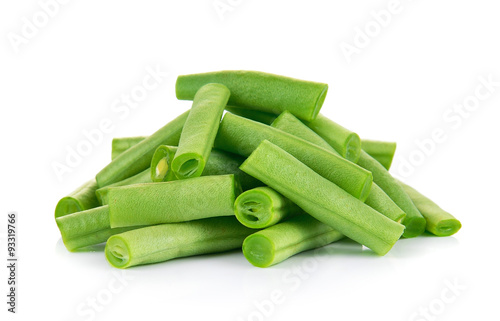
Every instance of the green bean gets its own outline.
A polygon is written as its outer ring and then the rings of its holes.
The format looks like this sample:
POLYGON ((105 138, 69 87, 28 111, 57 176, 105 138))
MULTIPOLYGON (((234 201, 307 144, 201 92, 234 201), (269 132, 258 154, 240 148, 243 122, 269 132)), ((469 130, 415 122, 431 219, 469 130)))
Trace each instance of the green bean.
POLYGON ((394 142, 389 142, 369 140, 364 140, 364 138, 361 142, 361 146, 363 150, 380 163, 388 170, 390 169, 395 153, 397 144, 394 142))
POLYGON ((132 228, 110 228, 109 217, 109 210, 108 206, 101 206, 56 218, 56 222, 60 230, 63 242, 69 251, 73 251, 106 242, 110 236, 130 230, 132 228))
POLYGON ((365 170, 345 159, 322 148, 297 137, 261 123, 237 116, 230 113, 226 113, 220 125, 218 134, 215 140, 215 147, 221 149, 247 157, 265 139, 266 139, 279 146, 321 175, 335 183, 352 195, 364 201, 369 193, 372 181, 372 177, 370 172, 365 170))
POLYGON ((95 192, 97 188, 96 180, 92 179, 81 186, 67 196, 64 197, 57 203, 55 211, 55 218, 60 217, 72 213, 82 211, 93 208, 99 206, 99 203, 96 197, 95 192))
POLYGON ((226 86, 219 84, 211 83, 201 87, 197 92, 194 98, 191 110, 184 126, 180 139, 178 149, 172 162, 172 170, 175 174, 177 178, 182 179, 201 176, 212 147, 219 125, 223 112, 229 98, 230 93, 226 86))
POLYGON ((441 208, 431 200, 403 182, 399 182, 402 186, 420 212, 427 221, 426 230, 437 236, 451 236, 460 230, 462 224, 455 217, 441 208))
POLYGON ((308 215, 301 215, 250 235, 244 240, 242 249, 245 256, 248 261, 255 266, 260 267, 267 267, 279 263, 296 254, 304 251, 320 247, 334 242, 344 237, 344 235, 325 224, 308 215))
POLYGON ((204 170, 202 174, 203 176, 218 175, 234 174, 236 180, 244 191, 263 185, 264 184, 253 177, 241 171, 239 167, 243 162, 245 158, 235 154, 216 149, 212 149, 208 160, 204 170))
POLYGON ((369 206, 394 221, 400 223, 404 221, 406 214, 376 183, 373 183, 370 193, 368 197, 365 202, 369 206))
POLYGON ((381 256, 386 254, 396 242, 404 231, 404 226, 391 220, 373 209, 348 193, 330 181, 324 178, 279 147, 267 141, 263 141, 240 167, 245 172, 253 176, 277 191, 295 203, 307 213, 355 241, 368 247, 381 256))
POLYGON ((236 182, 233 175, 221 175, 219 176, 207 176, 194 178, 187 180, 179 180, 167 182, 139 184, 110 188, 108 192, 108 202, 110 210, 110 223, 111 227, 139 226, 180 222, 218 216, 234 216, 233 206, 240 189, 236 182))
POLYGON ((122 180, 137 174, 146 169, 150 166, 151 159, 156 149, 160 145, 178 145, 182 129, 190 111, 187 111, 160 129, 150 136, 125 151, 112 161, 96 175, 97 184, 100 188, 122 180))
POLYGON ((126 150, 144 140, 148 136, 138 136, 134 137, 113 138, 112 143, 112 160, 122 153, 126 150))
POLYGON ((160 145, 156 150, 153 156, 151 161, 150 172, 150 177, 153 182, 165 182, 175 180, 177 180, 177 176, 173 173, 171 164, 177 150, 177 146, 160 145))
POLYGON ((226 110, 236 115, 256 121, 269 125, 276 119, 277 115, 275 114, 263 112, 251 109, 240 108, 236 107, 226 106, 226 110))
POLYGON ((273 225, 284 219, 303 212, 300 208, 288 199, 274 190, 268 187, 258 187, 244 192, 238 196, 234 204, 234 210, 236 217, 240 222, 242 224, 250 228, 265 228, 273 225))
POLYGON ((314 120, 306 124, 312 129, 337 151, 340 155, 353 162, 357 162, 358 161, 361 149, 361 140, 357 134, 343 127, 324 116, 321 114, 314 120))
POLYGON ((185 100, 191 100, 199 88, 208 83, 218 83, 223 84, 228 87, 231 92, 229 103, 232 107, 239 107, 277 114, 287 110, 299 118, 309 121, 314 120, 322 107, 328 88, 327 84, 301 80, 272 74, 254 71, 220 71, 216 72, 212 72, 179 76, 176 83, 176 94, 178 99, 185 100))
MULTIPOLYGON (((336 154, 338 154, 333 147, 332 147, 322 138, 289 112, 284 112, 275 120, 271 126, 289 133, 328 150, 336 154)), ((372 183, 371 191, 365 203, 377 211, 391 219, 398 222, 399 224, 406 215, 391 199, 377 184, 372 183)))
MULTIPOLYGON (((234 174, 241 187, 245 191, 263 185, 263 183, 240 170, 239 167, 244 160, 244 158, 238 155, 215 149, 212 150, 205 166, 202 176, 234 174)), ((176 176, 171 172, 171 162, 178 148, 174 146, 161 145, 157 149, 152 159, 150 177, 153 182, 162 182, 176 180, 176 176)))
POLYGON ((146 227, 127 232, 110 237, 106 245, 105 254, 108 261, 112 266, 119 268, 127 268, 133 266, 161 262, 177 258, 210 253, 222 252, 242 247, 241 246, 245 237, 255 231, 243 226, 234 217, 219 217, 181 223, 164 224, 146 227))
POLYGON ((274 120, 271 126, 278 129, 301 138, 311 143, 321 147, 327 150, 336 154, 340 155, 335 149, 322 138, 311 129, 308 127, 301 121, 290 113, 288 112, 283 112, 274 120))
POLYGON ((133 176, 123 180, 101 188, 97 189, 95 193, 101 205, 105 205, 108 204, 108 200, 107 196, 109 189, 114 187, 131 185, 143 183, 150 183, 152 182, 150 174, 150 170, 149 168, 133 176))
POLYGON ((401 210, 405 211, 406 216, 403 221, 403 223, 406 227, 405 231, 403 236, 407 238, 419 236, 425 231, 426 221, 415 206, 410 198, 397 181, 381 164, 365 152, 362 149, 358 163, 358 164, 364 168, 372 172, 374 178, 374 182, 399 206, 401 210))

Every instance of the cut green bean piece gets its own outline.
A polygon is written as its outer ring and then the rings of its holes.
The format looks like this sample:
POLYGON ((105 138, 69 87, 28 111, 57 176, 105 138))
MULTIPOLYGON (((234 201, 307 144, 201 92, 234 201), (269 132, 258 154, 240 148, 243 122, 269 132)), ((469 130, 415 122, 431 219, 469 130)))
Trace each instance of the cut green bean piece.
POLYGON ((108 206, 102 206, 56 218, 56 222, 60 230, 63 242, 69 251, 73 251, 106 242, 110 236, 130 230, 132 228, 118 228, 114 229, 110 228, 109 217, 109 210, 108 206))
POLYGON ((378 254, 383 255, 387 253, 400 237, 404 230, 404 226, 391 220, 373 209, 323 177, 277 146, 265 140, 259 146, 247 159, 241 166, 242 170, 260 180, 286 197, 302 208, 305 212, 357 242, 368 247, 378 254))
MULTIPOLYGON (((288 112, 284 112, 275 120, 271 126, 279 129, 303 139, 337 154, 339 154, 329 144, 311 129, 304 124, 298 119, 289 113, 288 112)), ((403 220, 406 215, 379 186, 372 182, 371 192, 365 202, 365 203, 377 211, 391 219, 399 223, 403 220)))
POLYGON ((169 182, 138 184, 111 188, 108 192, 108 202, 110 210, 110 227, 140 226, 187 221, 218 216, 234 216, 233 206, 236 197, 241 190, 236 183, 233 175, 220 175, 218 176, 207 176, 194 178, 187 180, 178 180, 169 182))
POLYGON ((263 183, 251 176, 240 170, 239 166, 242 164, 245 158, 235 154, 216 149, 212 149, 208 161, 202 174, 202 176, 234 174, 236 183, 237 181, 243 191, 264 185, 263 183))
POLYGON ((133 185, 143 183, 150 183, 152 182, 150 174, 150 170, 149 168, 133 176, 123 180, 101 188, 97 189, 95 193, 101 205, 104 205, 108 204, 107 194, 108 194, 110 188, 121 186, 133 185))
POLYGON ((189 114, 188 110, 150 136, 123 152, 96 175, 96 179, 99 187, 103 187, 122 180, 137 174, 146 169, 150 166, 151 159, 157 147, 161 145, 178 145, 182 129, 189 114))
POLYGON ((405 212, 406 216, 403 221, 403 223, 406 227, 405 232, 403 236, 407 238, 419 236, 425 231, 426 221, 405 191, 394 177, 377 161, 365 152, 362 149, 358 163, 358 164, 364 168, 372 172, 375 183, 405 212))
POLYGON ((406 213, 381 189, 376 183, 373 183, 370 194, 365 202, 366 204, 387 217, 394 221, 399 223, 403 222, 404 218, 406 217, 406 213))
POLYGON ((361 146, 363 150, 380 163, 388 170, 390 169, 395 153, 397 145, 395 142, 389 142, 369 140, 364 140, 364 138, 361 142, 361 146))
POLYGON ((339 186, 355 197, 364 201, 368 195, 372 184, 372 176, 370 172, 343 158, 335 154, 295 136, 274 128, 230 113, 226 113, 221 122, 217 136, 215 140, 215 147, 220 149, 247 157, 253 152, 262 141, 266 139, 279 146, 321 175, 339 186))
POLYGON ((57 203, 55 211, 55 218, 59 217, 76 212, 82 211, 93 208, 99 206, 99 202, 97 198, 95 193, 97 188, 97 184, 94 178, 81 186, 67 196, 64 197, 57 203))
POLYGON ((165 182, 175 180, 177 180, 177 178, 173 172, 171 164, 177 150, 177 146, 160 145, 156 150, 153 156, 151 161, 150 172, 150 177, 153 182, 165 182))
POLYGON ((451 236, 460 230, 462 224, 455 217, 441 208, 431 200, 403 182, 399 182, 402 186, 422 215, 423 215, 427 222, 426 226, 426 230, 437 236, 451 236))
POLYGON ((361 141, 359 136, 355 133, 343 127, 324 116, 320 114, 315 120, 314 120, 306 124, 313 130, 335 149, 341 156, 353 162, 357 162, 359 158, 361 149, 361 141))
POLYGON ((122 153, 126 150, 144 140, 148 136, 137 136, 135 137, 131 137, 113 138, 112 143, 112 160, 122 153))
POLYGON ((322 106, 328 90, 328 84, 301 80, 257 71, 246 71, 238 70, 236 71, 221 71, 187 75, 182 75, 177 78, 176 87, 176 94, 178 99, 185 100, 192 100, 199 88, 208 83, 219 83, 228 87, 231 92, 229 103, 232 107, 238 107, 257 110, 269 113, 278 114, 286 110, 289 111, 299 118, 309 121, 314 120, 319 112, 322 106))
POLYGON ((113 266, 119 268, 127 268, 133 266, 161 262, 177 258, 212 253, 222 252, 242 247, 243 239, 255 231, 240 224, 234 217, 223 217, 211 218, 188 222, 156 225, 142 228, 112 236, 106 244, 105 253, 108 262, 113 266))
POLYGON ((185 124, 180 139, 178 149, 172 162, 172 170, 179 179, 197 177, 201 176, 213 145, 214 140, 216 135, 223 112, 229 98, 230 93, 226 86, 214 83, 210 83, 201 87, 194 97, 192 107, 185 124))
MULTIPOLYGON (((243 162, 244 158, 238 155, 215 149, 212 150, 205 166, 202 176, 234 174, 236 179, 239 183, 244 191, 263 185, 263 183, 240 170, 239 167, 243 162)), ((173 157, 177 151, 177 147, 164 145, 159 146, 152 159, 151 168, 151 180, 154 182, 162 182, 176 180, 176 176, 171 172, 171 164, 173 157)))
POLYGON ((263 112, 251 109, 239 108, 236 107, 226 106, 227 111, 239 116, 243 117, 269 125, 277 118, 277 115, 275 114, 263 112))
POLYGON ((285 197, 269 187, 259 187, 246 191, 239 195, 234 204, 234 210, 236 217, 240 222, 242 224, 250 228, 265 228, 273 225, 284 219, 304 212, 298 206, 285 197))
POLYGON ((311 143, 321 147, 333 153, 338 154, 336 150, 322 138, 297 118, 288 112, 284 112, 278 116, 271 125, 273 127, 279 129, 283 131, 301 138, 311 143))
POLYGON ((301 215, 288 220, 250 235, 243 241, 243 253, 248 261, 255 266, 264 268, 279 263, 296 254, 304 251, 317 248, 334 242, 343 238, 344 235, 325 224, 308 215, 301 215))

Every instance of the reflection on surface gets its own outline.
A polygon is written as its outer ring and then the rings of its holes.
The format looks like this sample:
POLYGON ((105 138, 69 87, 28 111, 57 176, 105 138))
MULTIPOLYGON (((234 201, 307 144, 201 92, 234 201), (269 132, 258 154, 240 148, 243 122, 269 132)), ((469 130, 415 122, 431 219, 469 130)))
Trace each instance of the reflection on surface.
MULTIPOLYGON (((403 275, 415 269, 424 269, 429 259, 423 257, 437 254, 439 261, 446 261, 446 256, 454 254, 450 249, 460 246, 458 240, 453 237, 437 237, 427 234, 416 238, 401 239, 386 256, 378 256, 374 252, 347 238, 318 249, 304 252, 294 256, 277 265, 267 268, 257 268, 248 263, 240 250, 176 259, 162 263, 133 267, 125 271, 134 279, 133 285, 142 291, 161 292, 161 300, 201 300, 205 302, 216 302, 223 297, 225 301, 238 302, 243 297, 250 302, 268 299, 273 291, 279 291, 289 301, 307 299, 308 291, 320 291, 327 288, 329 293, 365 287, 367 283, 375 287, 389 286, 385 284, 398 275, 403 275), (226 293, 238 293, 239 295, 229 298, 226 293)), ((93 251, 81 251, 76 253, 68 252, 60 238, 55 247, 55 252, 65 269, 107 273, 121 271, 110 266, 106 260, 103 252, 104 244, 92 248, 93 251)), ((394 280, 389 287, 398 287, 398 281, 394 280)))

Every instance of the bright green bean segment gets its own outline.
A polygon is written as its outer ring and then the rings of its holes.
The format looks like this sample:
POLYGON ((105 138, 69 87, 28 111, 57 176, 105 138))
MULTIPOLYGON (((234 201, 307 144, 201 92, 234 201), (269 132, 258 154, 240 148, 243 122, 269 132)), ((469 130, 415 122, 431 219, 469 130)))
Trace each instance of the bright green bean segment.
POLYGON ((462 224, 455 217, 441 208, 434 202, 411 187, 401 182, 400 183, 406 192, 410 197, 413 202, 427 221, 426 230, 437 236, 451 236, 460 230, 462 224))
POLYGON ((144 140, 148 136, 138 136, 134 137, 113 138, 112 143, 112 160, 122 153, 126 150, 144 140))
POLYGON ((301 121, 290 113, 288 112, 284 112, 278 116, 271 125, 273 127, 279 129, 283 131, 301 138, 311 143, 321 147, 333 153, 338 154, 339 153, 322 138, 311 129, 308 127, 301 121))
POLYGON ((368 247, 378 254, 383 255, 387 253, 400 237, 404 230, 404 226, 391 220, 373 209, 323 177, 277 146, 267 141, 263 141, 260 145, 247 159, 242 165, 241 169, 260 180, 286 197, 302 208, 307 213, 355 241, 368 247))
POLYGON ((322 106, 328 90, 328 84, 301 80, 257 71, 246 71, 238 70, 236 71, 221 71, 187 75, 182 75, 177 78, 176 87, 176 94, 178 99, 185 100, 192 100, 199 88, 208 83, 219 83, 228 87, 231 92, 231 96, 229 100, 229 105, 233 107, 238 107, 257 110, 269 113, 278 114, 286 110, 289 111, 299 118, 308 121, 314 120, 319 112, 322 106))
POLYGON ((233 206, 235 199, 240 191, 235 182, 234 175, 220 175, 218 176, 206 176, 194 178, 187 180, 178 180, 169 182, 138 184, 111 188, 108 192, 108 202, 110 210, 110 227, 140 226, 187 221, 218 216, 234 216, 233 206))
POLYGON ((151 159, 157 147, 161 145, 178 145, 182 129, 189 114, 188 110, 150 136, 123 152, 96 175, 96 179, 99 187, 103 187, 122 180, 137 174, 146 169, 150 166, 151 159))
POLYGON ((386 216, 392 220, 399 223, 403 222, 404 218, 406 217, 406 213, 380 188, 376 183, 373 183, 371 191, 368 197, 365 202, 366 204, 382 214, 386 216))
POLYGON ((208 161, 202 174, 204 176, 234 174, 236 183, 237 181, 243 191, 264 185, 263 183, 253 177, 242 171, 239 167, 245 159, 238 155, 220 150, 212 149, 208 161))
POLYGON ((295 136, 282 131, 267 125, 234 115, 230 113, 226 113, 220 125, 218 134, 215 140, 215 147, 247 157, 252 153, 263 140, 268 140, 282 148, 318 173, 339 186, 355 197, 364 201, 368 195, 372 184, 372 176, 370 172, 365 170, 353 163, 335 154, 295 136))
POLYGON ((101 205, 105 205, 109 203, 108 202, 107 195, 110 189, 114 187, 131 185, 143 183, 150 183, 152 182, 150 174, 150 170, 149 168, 133 176, 123 180, 101 188, 97 189, 95 193, 101 205))
POLYGON ((238 222, 235 217, 218 217, 188 222, 156 225, 142 228, 112 236, 107 242, 105 250, 106 258, 111 265, 118 268, 127 268, 133 266, 161 262, 177 258, 210 253, 223 252, 241 247, 245 237, 256 231, 245 227, 238 222))
POLYGON ((211 83, 201 87, 194 97, 192 107, 182 131, 178 149, 172 162, 172 170, 175 174, 177 178, 182 179, 201 176, 207 160, 211 151, 223 112, 229 98, 230 93, 226 86, 219 84, 211 83))
POLYGON ((177 148, 176 146, 160 145, 156 150, 151 160, 150 173, 151 180, 154 182, 166 182, 178 179, 172 170, 172 162, 174 158, 177 148))
POLYGON ((402 223, 406 226, 405 232, 403 236, 407 238, 419 236, 425 231, 426 221, 405 191, 403 189, 395 178, 377 161, 364 151, 361 151, 360 157, 358 164, 364 168, 372 172, 375 183, 405 212, 406 216, 402 223))
POLYGON ((243 252, 248 261, 255 266, 260 267, 267 267, 279 263, 296 254, 304 251, 320 247, 336 241, 344 237, 344 235, 325 224, 308 215, 301 215, 248 236, 243 243, 243 252))
POLYGON ((388 170, 390 169, 395 153, 397 145, 395 142, 389 142, 369 140, 364 140, 364 138, 361 142, 361 146, 363 150, 380 163, 388 170))
POLYGON ((320 114, 316 119, 306 124, 313 130, 335 149, 343 157, 353 162, 357 162, 359 158, 361 149, 361 140, 357 134, 343 127, 324 116, 320 114))
POLYGON ((99 206, 99 202, 95 194, 97 187, 97 182, 93 179, 84 184, 67 196, 64 197, 57 203, 55 211, 55 218, 60 217, 72 213, 87 210, 99 206))
POLYGON ((234 211, 237 218, 242 224, 250 228, 265 228, 273 225, 286 218, 304 212, 300 208, 288 199, 274 190, 268 187, 259 187, 246 191, 239 195, 234 204, 234 211))
POLYGON ((228 106, 225 107, 227 111, 239 116, 243 117, 269 125, 276 119, 277 115, 275 114, 263 112, 252 109, 247 109, 228 106))
POLYGON ((96 245, 107 241, 110 236, 130 230, 132 228, 118 228, 114 229, 110 228, 109 217, 109 210, 108 206, 102 206, 56 218, 56 222, 60 230, 63 242, 68 250, 71 251, 80 250, 89 246, 96 245))

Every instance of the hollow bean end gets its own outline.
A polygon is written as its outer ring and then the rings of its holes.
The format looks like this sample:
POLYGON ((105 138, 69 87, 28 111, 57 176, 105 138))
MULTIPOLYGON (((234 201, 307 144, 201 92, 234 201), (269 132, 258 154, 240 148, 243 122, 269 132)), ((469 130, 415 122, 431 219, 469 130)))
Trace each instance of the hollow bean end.
POLYGON ((248 227, 257 229, 264 228, 273 224, 276 223, 278 218, 273 215, 274 210, 273 201, 271 197, 265 193, 257 189, 253 189, 250 194, 249 191, 240 195, 235 201, 234 208, 236 217, 241 224, 248 227))
POLYGON ((108 239, 105 249, 105 255, 108 262, 113 266, 117 268, 121 268, 123 269, 129 267, 130 263, 130 251, 126 241, 121 235, 114 235, 108 239))
MULTIPOLYGON (((373 176, 370 172, 369 175, 367 175, 363 185, 362 186, 358 197, 361 201, 365 202, 368 197, 370 193, 373 182, 373 176)), ((352 195, 355 196, 357 195, 352 195)))
POLYGON ((403 234, 403 237, 408 238, 416 237, 424 233, 426 225, 426 222, 425 218, 421 217, 408 217, 403 220, 403 224, 406 226, 405 230, 403 234))
POLYGON ((345 158, 355 163, 359 160, 361 152, 361 140, 357 133, 351 133, 348 138, 346 142, 345 151, 345 155, 343 155, 345 158))
POLYGON ((185 153, 175 157, 172 162, 172 170, 175 174, 178 179, 183 179, 197 177, 201 176, 205 166, 205 162, 204 158, 200 155, 196 153, 185 153))
POLYGON ((462 226, 459 220, 455 219, 446 219, 448 220, 443 220, 439 222, 436 226, 427 226, 427 229, 432 233, 437 236, 450 236, 456 233, 460 230, 462 226))
POLYGON ((156 150, 152 158, 151 162, 150 173, 152 182, 163 182, 173 180, 176 178, 174 173, 173 173, 171 164, 176 152, 177 147, 170 146, 164 145, 160 145, 156 150))
POLYGON ((247 260, 254 266, 264 268, 269 266, 273 264, 274 259, 274 255, 275 251, 273 241, 266 236, 261 234, 252 234, 246 238, 244 242, 242 247, 243 253, 247 260))
POLYGON ((325 99, 327 95, 328 89, 328 85, 326 84, 325 83, 323 89, 321 92, 318 96, 316 101, 315 106, 309 119, 304 119, 307 121, 311 121, 316 119, 323 105, 325 99))
POLYGON ((55 211, 55 218, 57 218, 65 215, 83 210, 82 205, 75 198, 70 196, 65 196, 67 197, 64 197, 57 203, 55 211))

